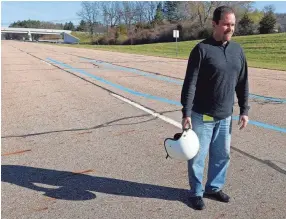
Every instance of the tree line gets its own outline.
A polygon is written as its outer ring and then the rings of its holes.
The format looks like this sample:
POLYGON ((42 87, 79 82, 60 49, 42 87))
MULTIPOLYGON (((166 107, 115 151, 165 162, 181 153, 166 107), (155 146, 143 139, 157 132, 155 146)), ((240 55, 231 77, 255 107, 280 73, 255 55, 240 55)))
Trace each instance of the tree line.
POLYGON ((13 23, 9 25, 9 27, 28 28, 46 29, 53 29, 68 30, 77 31, 77 29, 73 23, 72 21, 64 23, 66 24, 58 23, 47 22, 36 20, 32 20, 28 19, 30 20, 26 20, 14 22, 13 23))
POLYGON ((284 26, 277 24, 277 16, 274 12, 275 8, 270 5, 261 10, 254 9, 253 2, 237 1, 226 2, 216 1, 193 2, 193 1, 182 2, 172 1, 159 2, 149 1, 139 2, 141 1, 119 2, 112 1, 108 2, 82 2, 81 7, 77 14, 81 20, 78 26, 69 21, 64 24, 58 23, 35 21, 31 20, 14 22, 10 27, 23 27, 70 30, 75 31, 88 32, 94 44, 135 44, 174 41, 172 33, 174 29, 180 30, 180 36, 179 40, 188 40, 205 38, 211 35, 212 29, 211 21, 213 12, 215 8, 221 5, 227 5, 233 8, 236 14, 237 24, 235 35, 242 35, 261 34, 286 31, 284 26))

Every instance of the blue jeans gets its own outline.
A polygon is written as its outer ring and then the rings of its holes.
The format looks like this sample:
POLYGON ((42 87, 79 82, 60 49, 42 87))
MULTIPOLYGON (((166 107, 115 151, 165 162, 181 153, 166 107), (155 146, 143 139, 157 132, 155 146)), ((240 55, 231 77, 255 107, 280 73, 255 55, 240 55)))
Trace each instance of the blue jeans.
POLYGON ((231 116, 225 119, 221 120, 216 120, 209 122, 203 122, 203 115, 192 111, 191 119, 192 123, 192 130, 196 133, 198 137, 200 142, 200 146, 198 154, 192 159, 188 161, 188 170, 191 196, 203 196, 203 192, 209 193, 216 192, 222 189, 222 188, 225 183, 227 170, 229 165, 230 157, 230 152, 231 130, 232 122, 231 116), (207 177, 207 181, 204 189, 202 185, 204 171, 205 159, 209 151, 209 164, 207 177))

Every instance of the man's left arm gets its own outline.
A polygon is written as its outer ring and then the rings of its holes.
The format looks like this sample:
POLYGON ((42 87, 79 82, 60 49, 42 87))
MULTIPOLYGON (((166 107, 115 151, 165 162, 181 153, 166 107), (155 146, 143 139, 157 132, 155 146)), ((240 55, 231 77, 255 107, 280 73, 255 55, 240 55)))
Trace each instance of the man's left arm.
POLYGON ((236 93, 238 100, 238 104, 240 108, 240 112, 239 125, 242 123, 241 127, 239 128, 241 129, 245 128, 248 122, 248 112, 250 108, 248 104, 249 90, 248 75, 248 71, 247 60, 242 50, 242 67, 239 76, 238 81, 236 87, 236 93))

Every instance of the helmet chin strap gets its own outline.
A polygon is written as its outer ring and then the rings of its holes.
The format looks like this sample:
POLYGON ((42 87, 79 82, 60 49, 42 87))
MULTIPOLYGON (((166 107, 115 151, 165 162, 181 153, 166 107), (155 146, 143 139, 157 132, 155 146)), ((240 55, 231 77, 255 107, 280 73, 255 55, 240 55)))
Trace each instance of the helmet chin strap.
POLYGON ((183 128, 183 131, 189 131, 187 130, 191 129, 191 127, 189 123, 188 122, 187 127, 183 128))
POLYGON ((164 147, 167 154, 166 156, 166 160, 169 156, 170 157, 166 148, 166 146, 164 147))

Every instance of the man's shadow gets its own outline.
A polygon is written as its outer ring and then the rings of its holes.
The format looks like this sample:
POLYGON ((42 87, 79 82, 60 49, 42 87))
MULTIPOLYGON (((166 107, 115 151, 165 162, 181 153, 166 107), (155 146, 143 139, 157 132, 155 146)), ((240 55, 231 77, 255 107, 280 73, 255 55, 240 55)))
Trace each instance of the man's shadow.
POLYGON ((88 200, 95 199, 96 195, 91 192, 96 192, 124 196, 128 196, 144 198, 150 198, 174 201, 179 201, 191 207, 188 201, 188 190, 168 187, 128 181, 103 177, 92 176, 70 172, 30 167, 26 166, 10 165, 2 165, 2 181, 14 184, 41 192, 44 192, 44 195, 52 198, 64 200, 88 200), (46 184, 42 186, 35 185, 35 183, 46 184), (57 188, 47 188, 55 185, 57 188))

